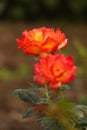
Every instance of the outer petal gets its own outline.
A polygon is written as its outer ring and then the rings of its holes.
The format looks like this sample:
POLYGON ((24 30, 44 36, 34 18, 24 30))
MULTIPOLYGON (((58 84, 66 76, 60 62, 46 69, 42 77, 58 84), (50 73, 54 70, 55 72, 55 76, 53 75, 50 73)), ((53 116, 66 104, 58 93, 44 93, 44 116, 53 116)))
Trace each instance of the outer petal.
POLYGON ((63 33, 61 33, 60 29, 57 29, 55 33, 55 39, 59 41, 59 43, 63 42, 66 38, 65 34, 63 33))
POLYGON ((27 54, 38 55, 41 53, 40 49, 36 46, 28 46, 30 47, 25 47, 23 48, 25 53, 27 54))
POLYGON ((41 67, 39 63, 35 64, 34 65, 34 73, 37 75, 41 75, 41 70, 40 69, 41 67))
POLYGON ((22 48, 23 46, 23 41, 19 40, 21 39, 16 39, 16 41, 18 44, 18 48, 22 48))
POLYGON ((55 90, 57 90, 61 88, 61 83, 59 82, 55 84, 51 83, 49 84, 49 88, 55 90))
POLYGON ((44 37, 44 42, 48 37, 53 38, 54 38, 55 32, 54 34, 54 29, 52 28, 42 28, 42 30, 44 37))
POLYGON ((77 68, 75 65, 71 70, 69 70, 66 77, 62 79, 62 83, 67 83, 73 80, 76 74, 77 68))
POLYGON ((68 45, 67 40, 66 38, 60 45, 59 43, 58 50, 59 50, 67 46, 68 45))
POLYGON ((30 38, 29 35, 28 31, 26 30, 22 32, 22 38, 25 39, 25 38, 29 39, 30 38))
MULTIPOLYGON (((41 65, 41 72, 43 73, 43 77, 44 76, 48 79, 50 80, 53 79, 53 76, 51 72, 50 67, 51 67, 53 62, 52 63, 52 59, 49 58, 51 57, 46 57, 44 58, 43 59, 41 65), (51 63, 50 61, 51 59, 51 63)), ((51 54, 51 56, 52 56, 52 55, 51 54)))
POLYGON ((26 41, 22 41, 18 39, 16 39, 17 42, 19 46, 18 47, 23 49, 26 54, 28 54, 39 55, 41 52, 41 50, 38 46, 38 44, 41 44, 38 42, 33 41, 33 42, 28 41, 24 42, 26 41), (34 44, 38 43, 37 44, 37 45, 34 44))
POLYGON ((40 85, 44 85, 48 82, 45 77, 44 77, 40 75, 35 75, 33 78, 35 82, 39 83, 40 85))
POLYGON ((61 33, 60 29, 57 29, 55 33, 55 39, 59 42, 58 49, 59 50, 67 46, 67 41, 66 37, 64 33, 61 33))
POLYGON ((68 66, 73 66, 74 64, 74 60, 73 56, 69 56, 66 58, 68 66))

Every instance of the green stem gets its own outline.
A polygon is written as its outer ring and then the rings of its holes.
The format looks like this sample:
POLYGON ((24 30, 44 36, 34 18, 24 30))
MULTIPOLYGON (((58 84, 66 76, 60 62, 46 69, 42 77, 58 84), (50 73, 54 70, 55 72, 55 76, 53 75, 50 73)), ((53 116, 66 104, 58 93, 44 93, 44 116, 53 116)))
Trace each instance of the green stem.
POLYGON ((60 89, 59 93, 61 100, 64 101, 65 99, 63 93, 62 89, 61 91, 60 89))
POLYGON ((45 84, 45 94, 47 99, 49 99, 48 88, 47 84, 45 84))

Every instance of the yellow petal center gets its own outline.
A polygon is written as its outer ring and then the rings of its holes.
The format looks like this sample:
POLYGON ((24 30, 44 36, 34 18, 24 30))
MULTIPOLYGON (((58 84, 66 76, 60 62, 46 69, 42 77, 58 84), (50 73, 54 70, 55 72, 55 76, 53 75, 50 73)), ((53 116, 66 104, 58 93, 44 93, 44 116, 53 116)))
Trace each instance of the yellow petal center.
POLYGON ((43 40, 42 33, 43 32, 39 31, 35 33, 35 40, 38 41, 42 41, 43 40))

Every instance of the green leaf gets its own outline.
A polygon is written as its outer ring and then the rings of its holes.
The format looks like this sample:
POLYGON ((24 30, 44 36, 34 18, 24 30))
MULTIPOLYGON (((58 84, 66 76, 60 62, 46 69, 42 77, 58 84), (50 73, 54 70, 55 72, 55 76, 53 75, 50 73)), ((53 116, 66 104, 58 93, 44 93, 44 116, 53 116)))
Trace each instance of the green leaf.
POLYGON ((74 111, 77 115, 79 119, 82 118, 87 117, 87 106, 83 105, 75 105, 74 109, 73 107, 73 113, 74 111))
POLYGON ((41 92, 45 92, 46 91, 45 88, 41 88, 43 87, 39 88, 41 87, 37 88, 37 90, 41 92))
POLYGON ((45 117, 41 117, 38 119, 37 120, 40 124, 42 126, 46 128, 46 127, 48 123, 47 118, 45 117))
POLYGON ((24 118, 28 118, 36 114, 36 112, 35 112, 31 109, 26 109, 28 110, 24 110, 26 111, 24 112, 22 117, 24 118))
POLYGON ((45 128, 43 129, 50 130, 66 130, 62 125, 62 124, 58 122, 58 120, 45 117, 42 117, 38 119, 38 121, 41 125, 41 126, 45 128))
POLYGON ((87 118, 81 118, 76 124, 75 126, 81 128, 87 128, 87 118))
POLYGON ((16 90, 15 90, 13 94, 16 95, 17 95, 21 98, 20 99, 28 103, 33 104, 31 103, 36 104, 38 104, 38 98, 36 94, 30 89, 18 89, 16 90))
POLYGON ((46 99, 47 100, 45 96, 44 95, 40 97, 39 102, 41 104, 46 103, 46 99))
POLYGON ((86 130, 87 128, 87 106, 83 105, 75 105, 75 106, 72 111, 74 115, 75 114, 77 116, 77 120, 76 118, 74 119, 73 120, 74 126, 78 128, 81 128, 81 130, 86 130))
POLYGON ((48 129, 46 130, 66 130, 61 123, 57 122, 59 121, 55 119, 51 119, 50 121, 49 119, 48 125, 48 129))
POLYGON ((38 86, 34 83, 29 82, 31 83, 28 84, 31 86, 31 90, 33 90, 41 92, 45 92, 45 88, 44 87, 40 87, 38 86))

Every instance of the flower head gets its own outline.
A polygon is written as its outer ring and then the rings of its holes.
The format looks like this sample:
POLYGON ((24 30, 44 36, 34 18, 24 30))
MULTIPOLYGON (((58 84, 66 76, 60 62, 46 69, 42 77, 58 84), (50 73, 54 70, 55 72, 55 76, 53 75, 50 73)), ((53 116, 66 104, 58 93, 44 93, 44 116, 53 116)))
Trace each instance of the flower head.
POLYGON ((53 89, 57 89, 60 88, 62 83, 64 83, 64 84, 69 82, 72 81, 76 73, 77 68, 74 64, 74 60, 72 56, 66 56, 63 54, 55 54, 57 55, 52 55, 48 57, 49 56, 41 58, 40 58, 39 62, 34 65, 34 71, 35 75, 34 77, 34 81, 42 85, 49 83, 49 87, 53 89))
POLYGON ((64 33, 61 33, 61 32, 58 28, 55 33, 53 28, 49 28, 41 27, 43 28, 39 28, 27 31, 27 30, 23 32, 22 33, 22 40, 18 39, 16 39, 19 48, 23 49, 26 54, 39 55, 43 54, 44 53, 51 53, 55 51, 59 50, 63 48, 67 45, 67 41, 66 37, 64 33))

